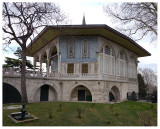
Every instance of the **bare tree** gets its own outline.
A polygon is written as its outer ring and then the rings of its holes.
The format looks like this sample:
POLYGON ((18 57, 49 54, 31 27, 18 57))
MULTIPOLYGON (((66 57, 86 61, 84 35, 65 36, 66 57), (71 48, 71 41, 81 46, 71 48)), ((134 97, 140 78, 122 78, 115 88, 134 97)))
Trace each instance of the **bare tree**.
POLYGON ((147 88, 147 92, 149 93, 153 93, 154 90, 157 89, 157 73, 155 73, 152 69, 148 68, 144 68, 142 69, 141 67, 139 70, 138 68, 139 74, 140 72, 143 77, 147 88))
POLYGON ((28 103, 27 95, 26 90, 26 79, 25 75, 26 65, 26 49, 27 42, 32 41, 32 39, 37 29, 41 28, 47 25, 51 25, 56 24, 63 21, 66 17, 65 16, 61 11, 58 5, 57 5, 53 3, 33 3, 21 2, 5 3, 4 1, 3 6, 3 15, 2 13, 3 19, 3 39, 4 43, 2 44, 7 45, 16 42, 22 49, 22 56, 21 75, 21 98, 22 98, 21 102, 24 103, 28 103))
POLYGON ((128 2, 124 2, 126 3, 111 3, 104 6, 104 10, 107 15, 111 16, 111 19, 113 23, 120 23, 117 28, 123 33, 126 34, 132 38, 133 38, 136 40, 140 40, 144 37, 150 34, 152 38, 152 42, 153 41, 157 39, 157 3, 149 2, 138 2, 134 3, 128 2))

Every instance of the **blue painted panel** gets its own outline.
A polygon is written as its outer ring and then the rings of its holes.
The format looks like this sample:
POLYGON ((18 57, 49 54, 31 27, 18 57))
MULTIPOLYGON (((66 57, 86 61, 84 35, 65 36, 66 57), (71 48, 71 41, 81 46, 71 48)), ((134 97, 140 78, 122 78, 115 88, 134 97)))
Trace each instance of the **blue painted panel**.
POLYGON ((61 36, 59 39, 59 50, 61 54, 61 62, 90 62, 97 61, 97 56, 96 52, 98 51, 98 36, 73 36, 75 37, 67 36, 61 36), (69 40, 70 39, 72 38, 75 42, 75 58, 67 58, 67 44, 69 40), (82 58, 81 50, 81 46, 82 42, 85 38, 88 41, 89 45, 89 58, 82 58))

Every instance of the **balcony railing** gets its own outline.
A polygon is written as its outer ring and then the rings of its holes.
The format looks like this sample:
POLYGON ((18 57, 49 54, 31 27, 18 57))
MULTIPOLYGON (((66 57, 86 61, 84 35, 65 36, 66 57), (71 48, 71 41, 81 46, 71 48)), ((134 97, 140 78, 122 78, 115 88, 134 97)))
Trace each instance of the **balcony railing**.
MULTIPOLYGON (((47 73, 46 72, 34 71, 26 70, 26 77, 33 78, 42 78, 59 79, 66 79, 70 80, 68 79, 82 80, 80 79, 87 80, 101 80, 118 81, 126 81, 137 82, 137 79, 133 78, 130 78, 118 76, 104 74, 88 73, 51 73, 47 75, 47 73)), ((3 76, 11 76, 16 77, 21 76, 21 73, 19 69, 7 68, 5 69, 3 69, 3 76)))

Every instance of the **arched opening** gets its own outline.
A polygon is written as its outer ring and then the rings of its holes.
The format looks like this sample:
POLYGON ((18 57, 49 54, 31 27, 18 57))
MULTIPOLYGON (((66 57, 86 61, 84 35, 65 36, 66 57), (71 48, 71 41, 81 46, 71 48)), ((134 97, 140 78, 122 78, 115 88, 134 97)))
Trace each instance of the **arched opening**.
POLYGON ((71 95, 71 101, 92 101, 92 95, 89 89, 86 87, 82 85, 80 85, 76 87, 72 90, 71 95))
POLYGON ((56 90, 51 86, 46 84, 37 89, 37 91, 35 93, 34 98, 34 102, 49 101, 56 101, 57 99, 57 94, 56 90))
POLYGON ((20 103, 21 101, 21 96, 19 92, 16 88, 9 84, 5 83, 3 83, 3 104, 10 103, 20 103))
POLYGON ((118 86, 113 86, 110 91, 109 94, 109 101, 111 102, 115 102, 120 101, 120 92, 118 88, 116 87, 118 86))

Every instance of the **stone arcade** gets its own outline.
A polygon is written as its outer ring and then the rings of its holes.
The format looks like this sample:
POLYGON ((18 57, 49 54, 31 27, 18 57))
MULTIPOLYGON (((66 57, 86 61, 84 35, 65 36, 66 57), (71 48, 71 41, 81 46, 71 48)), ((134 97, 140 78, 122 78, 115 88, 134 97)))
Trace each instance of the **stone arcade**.
MULTIPOLYGON (((138 57, 150 56, 150 53, 148 52, 131 39, 122 34, 106 25, 100 24, 95 24, 91 25, 87 24, 86 25, 84 20, 82 25, 66 25, 50 26, 46 26, 43 30, 33 41, 27 48, 27 56, 33 57, 34 61, 34 67, 38 64, 40 65, 40 71, 27 71, 26 75, 27 77, 26 83, 27 87, 27 94, 29 102, 52 101, 85 101, 100 102, 105 103, 111 101, 123 101, 127 99, 127 92, 131 92, 133 91, 138 92, 137 73, 138 57), (42 64, 47 66, 44 71, 42 64)), ((16 96, 12 102, 16 101, 20 101, 21 97, 20 82, 20 73, 11 68, 9 69, 5 69, 3 73, 3 87, 5 91, 3 91, 3 102, 8 103, 6 102, 12 101, 5 95, 8 94, 6 89, 11 87, 15 90, 10 90, 16 92, 14 96, 16 96)))

